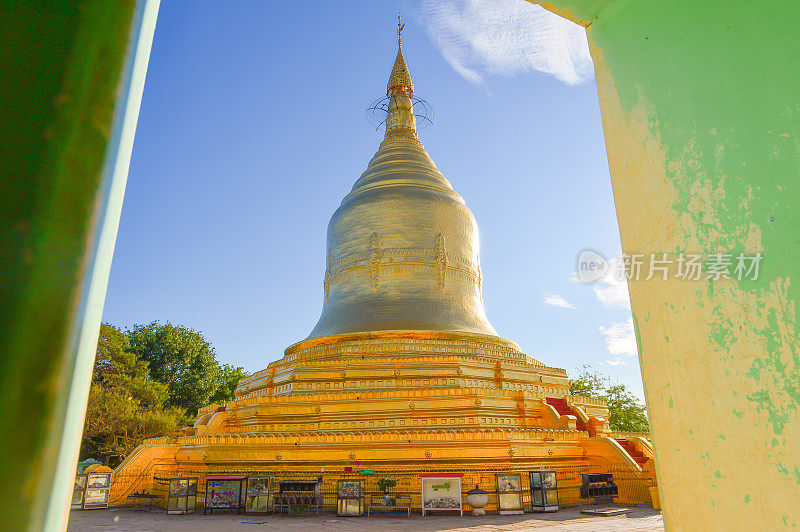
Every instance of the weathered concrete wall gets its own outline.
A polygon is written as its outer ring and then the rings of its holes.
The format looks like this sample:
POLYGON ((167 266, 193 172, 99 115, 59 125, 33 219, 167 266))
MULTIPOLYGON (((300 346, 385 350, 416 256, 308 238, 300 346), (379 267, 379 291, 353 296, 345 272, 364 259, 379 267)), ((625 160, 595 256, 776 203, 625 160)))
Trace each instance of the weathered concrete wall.
POLYGON ((758 280, 655 280, 629 283, 666 522, 669 530, 773 530, 800 525, 800 355, 796 306, 800 290, 800 75, 798 68, 800 4, 794 0, 686 2, 655 0, 556 0, 544 6, 586 26, 594 60, 623 251, 628 254, 763 253, 758 280))

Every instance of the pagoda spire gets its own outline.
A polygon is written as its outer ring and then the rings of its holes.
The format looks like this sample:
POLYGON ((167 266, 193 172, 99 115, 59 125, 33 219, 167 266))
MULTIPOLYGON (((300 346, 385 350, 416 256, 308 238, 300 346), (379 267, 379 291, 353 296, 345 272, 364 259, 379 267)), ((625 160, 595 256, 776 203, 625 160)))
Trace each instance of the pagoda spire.
POLYGON ((402 93, 412 96, 414 90, 413 83, 402 52, 402 38, 401 33, 404 28, 404 24, 401 24, 401 17, 398 13, 398 26, 397 30, 398 40, 398 50, 394 65, 391 72, 387 85, 387 96, 391 96, 402 93))
POLYGON ((387 95, 389 99, 389 106, 386 121, 386 138, 393 136, 409 137, 413 139, 417 139, 416 120, 414 115, 412 98, 414 90, 412 79, 402 52, 402 38, 401 33, 404 27, 401 21, 401 17, 398 13, 398 25, 397 29, 398 41, 398 51, 387 85, 387 95))

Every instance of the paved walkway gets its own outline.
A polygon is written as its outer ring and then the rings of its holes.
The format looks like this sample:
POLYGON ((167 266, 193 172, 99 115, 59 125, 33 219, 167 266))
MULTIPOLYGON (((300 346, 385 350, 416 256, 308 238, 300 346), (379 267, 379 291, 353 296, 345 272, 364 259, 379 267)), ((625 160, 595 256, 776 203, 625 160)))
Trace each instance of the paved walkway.
POLYGON ((491 515, 481 517, 432 515, 426 516, 414 515, 410 518, 382 517, 339 518, 331 514, 310 517, 256 516, 229 514, 204 515, 200 512, 187 515, 167 515, 156 511, 138 512, 126 509, 75 511, 70 515, 68 532, 94 531, 135 532, 159 531, 192 532, 221 531, 226 532, 249 531, 299 531, 306 532, 321 531, 334 532, 403 531, 493 532, 510 531, 517 532, 544 529, 548 531, 605 532, 627 531, 644 532, 663 532, 664 528, 661 513, 648 507, 633 507, 628 516, 600 517, 582 516, 577 508, 567 508, 554 513, 507 516, 491 515))

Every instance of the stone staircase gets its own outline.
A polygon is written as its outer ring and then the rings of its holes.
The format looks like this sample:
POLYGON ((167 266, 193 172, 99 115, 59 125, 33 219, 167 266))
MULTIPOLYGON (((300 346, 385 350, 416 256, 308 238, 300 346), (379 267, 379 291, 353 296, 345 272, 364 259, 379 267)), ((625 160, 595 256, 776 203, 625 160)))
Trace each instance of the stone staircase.
POLYGON ((641 451, 636 450, 632 443, 626 439, 622 438, 615 438, 615 441, 620 444, 632 458, 636 461, 639 466, 641 466, 647 462, 649 458, 645 456, 641 451))
POLYGON ((546 403, 553 406, 560 416, 567 415, 574 415, 577 419, 577 423, 576 428, 580 431, 586 431, 587 429, 585 424, 571 409, 568 405, 565 399, 561 398, 556 398, 548 397, 546 399, 546 403))

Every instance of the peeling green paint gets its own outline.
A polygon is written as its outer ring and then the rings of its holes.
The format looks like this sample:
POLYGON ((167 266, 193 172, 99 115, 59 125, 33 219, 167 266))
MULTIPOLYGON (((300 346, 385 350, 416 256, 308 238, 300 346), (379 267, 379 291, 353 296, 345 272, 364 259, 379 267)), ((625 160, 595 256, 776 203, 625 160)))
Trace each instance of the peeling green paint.
POLYGON ((643 353, 643 345, 641 339, 639 326, 637 316, 635 313, 632 313, 632 316, 634 327, 635 336, 639 352, 640 360, 643 353))
POLYGON ((766 316, 767 326, 761 333, 766 347, 765 352, 766 356, 755 358, 746 375, 751 378, 759 385, 764 387, 746 396, 750 401, 755 404, 758 411, 767 413, 769 422, 772 426, 775 434, 781 435, 786 424, 791 419, 797 419, 800 402, 800 356, 797 349, 792 352, 792 361, 783 361, 782 356, 784 339, 773 331, 779 330, 778 314, 776 309, 770 309, 766 316), (792 371, 788 370, 788 364, 792 364, 792 371))
POLYGON ((662 0, 558 0, 549 3, 580 20, 585 16, 594 57, 623 249, 627 253, 763 253, 758 279, 705 280, 689 283, 631 282, 633 313, 646 318, 636 323, 637 344, 647 349, 640 354, 655 442, 659 475, 664 479, 665 525, 702 528, 771 529, 800 524, 800 491, 783 489, 790 474, 800 482, 800 367, 800 326, 797 316, 800 285, 800 81, 795 67, 800 43, 800 1, 786 0, 669 3, 662 0), (733 474, 747 467, 762 486, 775 486, 768 496, 745 508, 733 474), (690 492, 680 489, 680 475, 706 462, 722 476, 699 480, 690 492), (715 500, 696 496, 712 488, 728 502, 714 511, 715 500), (711 448, 714 459, 701 458, 711 448), (689 428, 695 430, 692 438, 685 437, 689 428))

